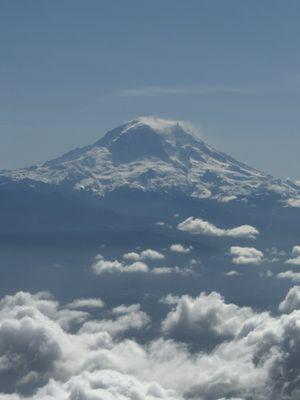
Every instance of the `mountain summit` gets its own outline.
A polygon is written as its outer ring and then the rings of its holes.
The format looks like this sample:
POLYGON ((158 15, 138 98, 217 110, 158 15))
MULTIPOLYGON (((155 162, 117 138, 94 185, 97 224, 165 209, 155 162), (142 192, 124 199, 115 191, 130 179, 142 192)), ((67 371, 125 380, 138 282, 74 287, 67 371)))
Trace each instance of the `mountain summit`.
POLYGON ((210 198, 222 202, 226 202, 236 199, 243 199, 266 192, 270 192, 278 194, 280 198, 295 197, 295 188, 288 184, 264 174, 211 147, 201 140, 190 125, 184 122, 164 120, 152 117, 141 117, 124 124, 108 132, 99 140, 95 143, 82 148, 73 150, 61 156, 42 165, 7 172, 0 174, 1 181, 37 183, 49 184, 63 190, 67 188, 73 191, 81 191, 102 197, 109 193, 122 188, 138 190, 145 192, 179 192, 195 198, 210 198))

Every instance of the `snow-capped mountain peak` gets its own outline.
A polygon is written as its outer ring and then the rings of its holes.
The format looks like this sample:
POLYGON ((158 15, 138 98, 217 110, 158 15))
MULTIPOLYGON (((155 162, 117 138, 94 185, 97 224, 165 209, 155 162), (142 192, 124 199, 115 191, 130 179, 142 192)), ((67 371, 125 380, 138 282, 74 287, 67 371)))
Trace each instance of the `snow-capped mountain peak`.
POLYGON ((125 132, 133 128, 137 128, 143 126, 147 126, 157 133, 167 134, 171 132, 175 129, 179 127, 180 127, 185 130, 185 122, 173 120, 169 120, 158 118, 151 116, 142 116, 132 120, 125 124, 125 129, 124 127, 123 132, 125 132))
POLYGON ((190 196, 201 198, 212 198, 221 201, 230 201, 237 198, 244 198, 254 194, 258 194, 266 190, 280 193, 280 196, 288 197, 294 189, 289 185, 264 174, 207 145, 190 125, 184 122, 167 120, 151 117, 140 117, 111 130, 93 144, 82 148, 73 150, 57 158, 39 166, 3 173, 2 178, 18 181, 25 181, 42 182, 62 188, 67 187, 77 191, 83 190, 103 197, 107 193, 123 187, 145 191, 154 191, 163 192, 178 191, 190 196))
POLYGON ((188 123, 181 121, 168 120, 152 117, 139 117, 139 118, 132 120, 109 132, 101 139, 95 145, 101 145, 109 143, 107 142, 118 140, 121 136, 126 137, 134 135, 139 136, 147 134, 155 136, 159 136, 162 140, 167 140, 179 143, 185 143, 191 141, 200 140, 196 133, 195 129, 188 123))

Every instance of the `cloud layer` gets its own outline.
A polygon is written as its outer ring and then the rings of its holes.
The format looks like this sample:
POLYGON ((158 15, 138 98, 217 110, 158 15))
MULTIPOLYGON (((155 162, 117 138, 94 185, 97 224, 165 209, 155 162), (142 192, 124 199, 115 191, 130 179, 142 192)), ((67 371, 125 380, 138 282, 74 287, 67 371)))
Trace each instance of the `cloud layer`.
POLYGON ((192 399, 210 400, 233 399, 298 400, 300 393, 300 329, 299 286, 289 291, 278 307, 281 314, 271 316, 268 312, 257 312, 249 308, 227 303, 221 295, 215 292, 208 294, 202 293, 195 297, 167 295, 163 300, 169 310, 160 322, 161 332, 147 340, 145 334, 151 322, 150 316, 144 312, 139 304, 123 305, 104 310, 96 319, 87 312, 61 305, 47 293, 30 294, 21 292, 0 299, 0 374, 1 400, 24 400, 28 398, 35 400, 130 400, 134 399, 149 400, 163 399, 167 400, 192 399), (132 338, 131 331, 141 332, 145 338, 142 343, 132 338), (209 336, 217 341, 210 347, 202 348, 209 336))

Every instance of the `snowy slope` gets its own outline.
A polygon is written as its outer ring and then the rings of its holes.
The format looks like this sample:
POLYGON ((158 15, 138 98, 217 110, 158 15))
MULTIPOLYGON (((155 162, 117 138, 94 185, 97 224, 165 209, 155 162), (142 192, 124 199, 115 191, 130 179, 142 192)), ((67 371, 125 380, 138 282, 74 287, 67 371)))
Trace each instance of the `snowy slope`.
POLYGON ((237 161, 231 157, 214 149, 202 141, 189 125, 181 122, 163 120, 151 117, 142 117, 125 124, 110 131, 95 144, 71 151, 56 159, 49 161, 42 165, 0 173, 2 181, 7 180, 28 182, 32 185, 36 182, 42 182, 62 188, 66 187, 76 191, 87 191, 102 197, 107 193, 123 187, 139 189, 143 191, 158 191, 162 192, 179 191, 191 196, 199 198, 211 198, 223 202, 227 202, 236 198, 246 199, 250 196, 268 193, 275 193, 283 200, 290 198, 298 198, 299 190, 296 186, 264 174, 237 161))

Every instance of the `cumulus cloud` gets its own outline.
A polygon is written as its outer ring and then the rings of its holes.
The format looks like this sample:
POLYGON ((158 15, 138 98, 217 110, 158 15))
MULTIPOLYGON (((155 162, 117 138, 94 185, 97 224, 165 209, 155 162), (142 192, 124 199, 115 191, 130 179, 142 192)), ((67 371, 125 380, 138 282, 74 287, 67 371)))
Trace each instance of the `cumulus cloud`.
POLYGON ((285 298, 279 305, 279 309, 281 312, 288 313, 292 312, 293 310, 300 309, 300 286, 293 286, 288 292, 285 298))
POLYGON ((297 245, 293 247, 292 252, 293 257, 285 261, 286 264, 289 264, 298 266, 299 265, 300 267, 300 246, 297 245))
MULTIPOLYGON (((195 298, 180 298, 170 299, 171 304, 178 303, 162 324, 172 328, 170 333, 174 335, 174 323, 176 328, 186 329, 186 325, 200 335, 200 341, 205 330, 211 335, 230 334, 234 339, 227 338, 209 353, 197 359, 194 365, 206 372, 195 378, 194 384, 186 387, 185 395, 189 398, 213 399, 228 398, 278 399, 297 399, 300 392, 299 380, 300 372, 300 366, 297 360, 300 353, 300 343, 298 335, 300 331, 300 326, 297 322, 300 317, 299 309, 277 318, 271 317, 269 313, 256 313, 250 309, 225 303, 219 294, 203 295, 205 301, 209 300, 209 309, 212 308, 212 316, 205 308, 199 312, 195 306, 201 297, 195 298)), ((284 311, 289 311, 293 308, 284 308, 284 311)))
POLYGON ((124 254, 123 257, 124 259, 129 260, 139 261, 142 260, 162 260, 166 257, 163 254, 155 250, 151 249, 146 249, 139 253, 135 252, 129 252, 124 254))
POLYGON ((255 227, 248 225, 243 225, 233 228, 227 229, 223 229, 218 227, 207 221, 198 218, 190 217, 178 224, 177 228, 182 231, 188 232, 192 234, 201 234, 211 236, 222 237, 245 238, 251 239, 255 239, 259 232, 255 227))
POLYGON ((288 199, 286 203, 287 203, 288 206, 298 208, 300 207, 300 198, 292 198, 288 199))
MULTIPOLYGON (((174 390, 163 388, 158 382, 149 382, 140 380, 131 375, 120 372, 116 370, 108 369, 102 369, 97 371, 84 371, 77 375, 72 377, 65 382, 56 381, 52 381, 39 390, 35 395, 30 397, 31 400, 110 400, 130 400, 134 399, 153 400, 179 400, 174 390)), ((17 395, 3 395, 2 400, 21 400, 26 398, 17 395)))
POLYGON ((179 302, 180 298, 180 296, 177 296, 169 293, 169 294, 166 295, 162 297, 159 301, 161 303, 171 305, 175 305, 179 302))
MULTIPOLYGON (((208 295, 202 292, 197 298, 192 298, 191 296, 185 295, 177 299, 176 305, 162 323, 162 331, 168 335, 174 336, 183 340, 196 337, 200 340, 206 341, 213 336, 217 338, 234 336, 239 330, 243 323, 254 315, 251 309, 246 307, 240 308, 233 304, 225 304, 224 300, 219 293, 213 292, 208 295)), ((173 297, 168 299, 170 305, 170 300, 174 301, 173 297)))
POLYGON ((295 245, 297 246, 294 246, 292 250, 292 254, 295 256, 300 256, 300 247, 299 245, 295 245))
POLYGON ((117 260, 109 261, 111 260, 105 260, 102 255, 97 255, 92 265, 92 269, 95 274, 99 275, 105 273, 132 273, 139 272, 144 273, 148 272, 148 267, 145 263, 138 261, 131 263, 133 264, 125 265, 117 260))
MULTIPOLYGON (((50 379, 60 381, 86 370, 85 362, 93 369, 93 360, 89 360, 97 351, 109 348, 113 342, 111 337, 129 330, 144 328, 150 321, 149 316, 140 309, 140 305, 122 306, 111 311, 112 319, 90 320, 82 320, 80 328, 76 334, 70 332, 60 324, 61 312, 73 314, 73 310, 62 307, 46 293, 31 294, 21 292, 13 296, 7 296, 2 299, 0 305, 0 390, 7 394, 17 392, 31 398, 44 399, 52 387, 58 388, 61 383, 53 383, 50 379), (44 385, 44 388, 33 397, 33 392, 44 385)), ((58 390, 53 393, 53 399, 64 399, 58 390)), ((0 395, 1 399, 5 397, 0 395)))
POLYGON ((263 260, 263 253, 255 248, 251 247, 230 246, 230 253, 233 257, 232 262, 239 265, 246 264, 260 264, 263 260))
POLYGON ((155 250, 149 249, 148 249, 141 252, 141 258, 147 260, 145 259, 157 260, 161 260, 165 258, 165 256, 161 253, 155 250))
POLYGON ((139 261, 141 258, 140 254, 136 252, 130 252, 123 254, 123 258, 127 260, 139 261))
POLYGON ((189 275, 194 273, 193 269, 189 266, 183 267, 174 266, 176 267, 157 267, 153 268, 150 272, 154 274, 159 274, 163 275, 168 274, 172 274, 189 275))
POLYGON ((181 244, 172 244, 170 247, 170 251, 180 253, 190 253, 193 248, 194 247, 190 246, 186 247, 181 244))
POLYGON ((296 266, 300 265, 300 256, 296 256, 298 257, 291 258, 285 261, 286 264, 296 265, 296 266))
POLYGON ((291 270, 289 270, 276 274, 277 278, 282 279, 289 279, 294 282, 296 283, 300 283, 300 272, 295 272, 291 270))
POLYGON ((298 289, 289 292, 279 307, 282 313, 277 316, 229 303, 218 293, 202 294, 196 297, 170 295, 165 297, 165 302, 172 310, 160 321, 165 336, 150 339, 146 334, 150 318, 139 314, 143 312, 138 304, 117 306, 102 318, 83 321, 79 329, 71 332, 60 325, 60 312, 77 311, 64 308, 47 293, 36 294, 22 293, 4 297, 0 302, 0 380, 1 400, 59 400, 75 399, 94 400, 130 400, 134 399, 153 400, 197 399, 206 400, 236 399, 275 400, 298 400, 300 393, 300 311, 298 307, 298 289), (217 344, 203 351, 202 342, 209 336, 219 339, 217 344), (139 329, 144 336, 141 344, 131 337, 131 329, 139 329))
POLYGON ((135 304, 128 306, 122 305, 114 308, 111 313, 112 317, 111 319, 93 320, 86 321, 80 328, 79 333, 87 333, 92 334, 104 332, 108 333, 112 336, 116 336, 122 334, 127 331, 134 330, 139 330, 143 328, 150 323, 150 318, 145 312, 141 311, 141 308, 139 304, 135 304))
POLYGON ((141 262, 135 262, 127 266, 124 266, 124 272, 130 272, 128 273, 135 272, 148 272, 148 267, 145 263, 141 262))
POLYGON ((106 272, 121 272, 123 269, 123 264, 121 263, 117 260, 109 261, 110 260, 105 260, 101 254, 100 254, 96 256, 92 265, 93 272, 96 274, 100 274, 106 272))
MULTIPOLYGON (((2 299, 0 304, 0 386, 2 391, 8 393, 16 391, 30 395, 34 389, 47 383, 50 378, 56 376, 56 363, 63 361, 64 358, 71 358, 72 342, 63 328, 60 323, 60 317, 58 303, 52 300, 47 293, 39 293, 33 296, 27 293, 20 292, 14 296, 7 296, 2 299)), ((75 350, 74 354, 79 354, 75 350)))
MULTIPOLYGON (((193 269, 189 266, 183 267, 173 266, 175 267, 155 267, 150 269, 147 264, 141 261, 135 261, 132 263, 127 265, 117 260, 109 261, 111 260, 105 260, 102 255, 97 255, 92 265, 92 270, 96 275, 100 275, 106 273, 146 273, 158 275, 172 274, 176 274, 187 275, 193 273, 193 269)), ((161 254, 153 250, 148 249, 140 254, 144 254, 144 258, 148 258, 152 257, 152 260, 161 259, 161 254)), ((133 260, 133 256, 138 253, 126 253, 123 257, 127 259, 131 258, 133 260)), ((140 259, 140 255, 138 255, 139 257, 135 259, 140 259)))

